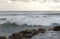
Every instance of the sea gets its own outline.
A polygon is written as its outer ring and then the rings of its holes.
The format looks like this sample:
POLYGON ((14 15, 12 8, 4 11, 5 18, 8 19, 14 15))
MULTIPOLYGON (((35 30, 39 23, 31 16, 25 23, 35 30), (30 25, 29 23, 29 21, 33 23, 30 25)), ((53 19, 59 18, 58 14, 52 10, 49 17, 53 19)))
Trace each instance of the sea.
MULTIPOLYGON (((0 25, 8 22, 13 23, 15 23, 21 26, 13 26, 11 25, 10 27, 7 23, 7 26, 0 26, 0 37, 1 35, 4 36, 8 36, 12 34, 13 33, 22 31, 27 29, 31 30, 32 29, 37 29, 42 27, 46 29, 48 29, 50 27, 57 26, 55 25, 60 25, 60 12, 58 11, 0 11, 0 25), (23 25, 26 24, 28 25, 23 25), (5 18, 7 19, 4 19, 5 18), (55 24, 54 25, 54 23, 55 23, 55 24), (40 27, 40 25, 41 25, 41 26, 40 27)), ((60 39, 60 31, 46 31, 48 32, 41 34, 43 33, 40 33, 32 37, 31 39, 60 39)))

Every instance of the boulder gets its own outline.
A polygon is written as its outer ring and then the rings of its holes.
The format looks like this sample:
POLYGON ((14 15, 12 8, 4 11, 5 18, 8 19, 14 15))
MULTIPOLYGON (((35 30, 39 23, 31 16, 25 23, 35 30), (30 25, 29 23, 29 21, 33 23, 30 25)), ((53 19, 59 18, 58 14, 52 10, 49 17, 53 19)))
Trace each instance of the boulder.
POLYGON ((25 37, 32 38, 33 34, 33 30, 24 30, 26 31, 22 31, 23 36, 25 37))
POLYGON ((37 34, 37 32, 34 28, 33 30, 27 30, 19 32, 20 36, 22 33, 23 37, 33 38, 31 37, 37 34))
POLYGON ((28 33, 32 33, 34 31, 32 30, 25 30, 27 34, 28 33))
POLYGON ((34 35, 38 34, 38 31, 34 29, 33 30, 32 35, 34 35))
POLYGON ((17 33, 13 33, 12 35, 7 38, 11 39, 21 39, 21 36, 17 33))
POLYGON ((0 39, 8 39, 4 36, 0 36, 0 39))
POLYGON ((41 28, 39 28, 38 31, 38 33, 45 33, 47 31, 45 29, 41 28))
POLYGON ((33 29, 34 30, 25 30, 27 34, 31 34, 32 36, 37 34, 37 30, 33 29))
POLYGON ((53 31, 60 31, 60 26, 55 26, 53 29, 53 31))
POLYGON ((32 34, 25 34, 24 37, 32 38, 32 34))

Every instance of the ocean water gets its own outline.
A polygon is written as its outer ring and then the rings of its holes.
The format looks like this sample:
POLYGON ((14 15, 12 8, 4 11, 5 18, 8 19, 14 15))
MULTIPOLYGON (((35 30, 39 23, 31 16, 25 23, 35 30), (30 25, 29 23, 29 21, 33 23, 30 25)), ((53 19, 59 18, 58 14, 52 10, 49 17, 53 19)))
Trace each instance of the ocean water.
POLYGON ((57 31, 49 31, 45 33, 44 34, 40 33, 39 34, 34 36, 32 39, 60 39, 60 31, 55 32, 57 31))
POLYGON ((20 15, 18 16, 0 16, 0 19, 2 19, 6 18, 6 20, 0 20, 0 24, 1 24, 5 23, 9 21, 9 22, 13 23, 13 22, 18 24, 19 25, 25 24, 30 25, 38 25, 49 26, 53 23, 57 23, 60 24, 60 16, 58 15, 20 15))
MULTIPOLYGON (((40 28, 41 26, 37 26, 37 25, 42 25, 42 27, 48 29, 48 27, 50 27, 50 26, 55 26, 55 25, 52 25, 54 23, 60 24, 60 15, 49 15, 49 14, 30 14, 25 12, 25 14, 24 13, 22 15, 20 11, 20 14, 18 13, 18 14, 16 12, 10 12, 14 14, 10 14, 9 12, 6 13, 6 12, 3 12, 4 14, 3 14, 0 12, 0 19, 6 18, 6 20, 0 20, 0 25, 6 23, 7 22, 15 23, 17 24, 20 25, 20 26, 10 26, 8 25, 8 26, 0 26, 0 35, 8 36, 11 35, 12 33, 19 32, 27 29, 37 29, 40 28), (32 26, 21 26, 21 25, 23 25, 23 24, 32 25, 32 26), (33 26, 34 25, 34 26, 33 26), (36 26, 35 25, 36 25, 36 26)), ((36 35, 32 38, 31 39, 59 39, 60 38, 60 32, 55 32, 55 31, 48 31, 46 33, 43 34, 42 33, 40 34, 40 33, 38 35, 36 35)), ((34 12, 33 12, 34 13, 34 12)), ((48 12, 47 13, 48 13, 48 12)), ((54 12, 53 12, 54 13, 54 12)))

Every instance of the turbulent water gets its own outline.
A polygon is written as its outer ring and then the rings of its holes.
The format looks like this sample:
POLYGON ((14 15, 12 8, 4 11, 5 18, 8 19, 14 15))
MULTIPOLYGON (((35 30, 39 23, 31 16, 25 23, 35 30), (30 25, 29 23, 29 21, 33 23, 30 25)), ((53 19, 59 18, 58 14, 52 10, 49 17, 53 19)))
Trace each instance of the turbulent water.
MULTIPOLYGON (((12 33, 19 32, 19 31, 22 31, 26 29, 37 29, 40 28, 41 26, 21 26, 21 25, 23 25, 23 24, 27 24, 27 25, 42 25, 42 28, 44 25, 45 27, 51 26, 51 25, 54 26, 54 25, 52 25, 52 23, 57 23, 57 24, 60 24, 60 16, 59 15, 32 15, 31 13, 30 15, 15 15, 13 16, 13 15, 10 14, 10 15, 6 15, 6 16, 5 15, 3 16, 1 14, 0 19, 2 18, 6 18, 5 20, 0 20, 0 25, 6 23, 6 22, 16 23, 16 24, 20 25, 20 26, 9 26, 8 24, 7 26, 0 26, 0 35, 5 35, 6 36, 6 35, 11 35, 12 33), (10 15, 12 15, 10 16, 10 15)), ((45 34, 39 34, 30 39, 59 39, 60 37, 59 37, 60 36, 60 32, 48 31, 45 34)))
POLYGON ((50 15, 52 16, 46 15, 21 15, 19 16, 0 16, 0 18, 6 18, 6 20, 0 20, 0 24, 4 23, 8 21, 12 23, 14 22, 18 24, 19 25, 25 24, 30 25, 42 25, 47 26, 48 24, 48 26, 52 24, 53 23, 58 23, 59 25, 60 21, 60 16, 59 15, 55 16, 57 15, 50 15))

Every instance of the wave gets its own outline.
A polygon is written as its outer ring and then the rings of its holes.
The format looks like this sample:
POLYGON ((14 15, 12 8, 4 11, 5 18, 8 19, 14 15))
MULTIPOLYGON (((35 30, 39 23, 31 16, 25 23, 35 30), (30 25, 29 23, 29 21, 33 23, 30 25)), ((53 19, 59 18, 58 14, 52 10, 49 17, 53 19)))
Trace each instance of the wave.
POLYGON ((7 20, 1 20, 3 21, 0 20, 1 23, 3 24, 9 22, 12 23, 16 23, 17 25, 21 25, 25 24, 30 25, 40 25, 49 26, 53 23, 59 23, 60 25, 60 16, 46 16, 38 15, 40 16, 32 15, 33 16, 29 15, 31 16, 25 15, 27 16, 23 15, 19 15, 21 16, 9 16, 5 17, 7 18, 7 20), (2 22, 4 21, 4 23, 2 22), (56 18, 57 18, 57 19, 56 20, 56 18))
POLYGON ((18 24, 9 22, 5 22, 7 23, 0 24, 0 26, 20 26, 18 24))

